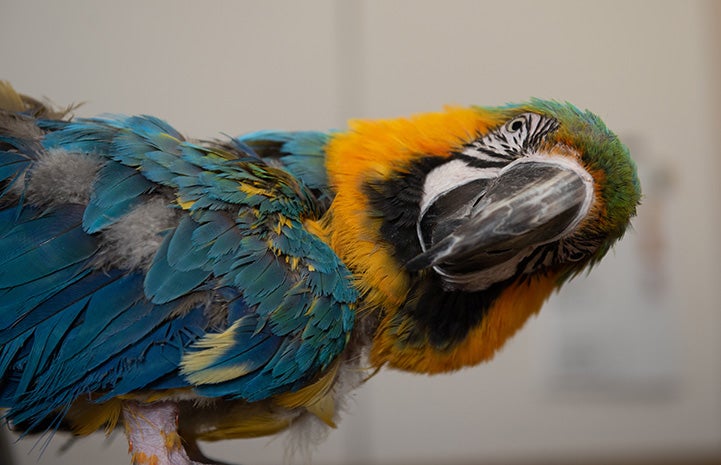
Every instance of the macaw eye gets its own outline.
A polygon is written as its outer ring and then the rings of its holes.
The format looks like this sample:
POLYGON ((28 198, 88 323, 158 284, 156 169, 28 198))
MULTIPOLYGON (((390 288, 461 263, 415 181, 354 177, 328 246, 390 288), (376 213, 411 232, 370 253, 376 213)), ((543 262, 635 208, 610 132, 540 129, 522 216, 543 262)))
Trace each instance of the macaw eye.
POLYGON ((501 163, 514 160, 526 154, 532 153, 544 139, 546 135, 559 127, 558 121, 551 117, 531 112, 527 112, 517 116, 480 138, 465 146, 462 154, 480 160, 481 168, 486 163, 501 163))
POLYGON ((518 118, 514 120, 513 120, 508 124, 508 128, 511 132, 515 132, 519 131, 523 128, 524 124, 524 122, 523 118, 518 118))

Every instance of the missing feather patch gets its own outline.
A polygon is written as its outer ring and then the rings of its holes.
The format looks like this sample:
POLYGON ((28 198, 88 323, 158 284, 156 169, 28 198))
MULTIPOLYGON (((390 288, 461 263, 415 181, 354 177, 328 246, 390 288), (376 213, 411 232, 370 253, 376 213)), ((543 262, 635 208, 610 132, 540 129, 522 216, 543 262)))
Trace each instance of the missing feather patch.
POLYGON ((147 269, 163 241, 165 232, 177 226, 178 222, 178 211, 170 206, 170 201, 162 196, 157 196, 137 206, 113 224, 101 232, 102 245, 94 264, 95 268, 116 267, 122 269, 147 269))
POLYGON ((69 203, 86 205, 89 201, 94 181, 103 162, 96 155, 69 152, 62 150, 51 150, 41 156, 25 174, 24 183, 16 183, 17 189, 23 189, 25 197, 29 203, 39 206, 55 206, 69 203))

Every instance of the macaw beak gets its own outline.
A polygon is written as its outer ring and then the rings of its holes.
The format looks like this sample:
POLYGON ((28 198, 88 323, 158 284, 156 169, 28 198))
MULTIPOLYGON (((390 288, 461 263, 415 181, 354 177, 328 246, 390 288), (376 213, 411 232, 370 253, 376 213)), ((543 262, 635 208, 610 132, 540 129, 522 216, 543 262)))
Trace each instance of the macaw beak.
POLYGON ((445 193, 424 211, 418 223, 418 233, 423 252, 409 261, 405 266, 412 272, 432 266, 444 274, 465 274, 484 270, 510 260, 519 255, 526 256, 536 246, 554 241, 570 233, 588 212, 593 196, 593 180, 588 172, 573 160, 557 157, 543 158, 536 157, 517 160, 504 168, 497 178, 472 181, 445 193))

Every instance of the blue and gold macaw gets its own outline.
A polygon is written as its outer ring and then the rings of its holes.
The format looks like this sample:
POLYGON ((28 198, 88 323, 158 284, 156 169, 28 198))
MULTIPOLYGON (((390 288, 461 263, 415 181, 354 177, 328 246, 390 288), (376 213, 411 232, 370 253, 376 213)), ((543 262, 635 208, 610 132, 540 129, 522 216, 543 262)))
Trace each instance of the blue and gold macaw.
POLYGON ((219 142, 191 141, 161 120, 148 116, 113 116, 72 120, 4 84, 0 88, 0 404, 15 429, 27 433, 68 430, 78 435, 125 425, 134 464, 191 464, 204 462, 195 441, 273 434, 311 416, 333 426, 338 402, 359 380, 359 370, 389 367, 424 373, 447 372, 488 360, 560 284, 597 262, 623 234, 640 200, 639 182, 627 150, 596 116, 568 104, 539 100, 500 107, 451 108, 406 119, 350 122, 349 130, 329 133, 260 131, 219 142))

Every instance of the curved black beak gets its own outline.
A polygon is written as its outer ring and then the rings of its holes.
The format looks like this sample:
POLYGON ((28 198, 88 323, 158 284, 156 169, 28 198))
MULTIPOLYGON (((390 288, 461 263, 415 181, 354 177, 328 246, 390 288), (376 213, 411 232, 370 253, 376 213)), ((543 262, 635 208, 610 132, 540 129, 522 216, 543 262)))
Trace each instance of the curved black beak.
POLYGON ((496 179, 478 181, 461 186, 446 193, 428 207, 418 222, 418 232, 424 252, 410 260, 406 265, 409 270, 414 271, 433 266, 440 267, 445 273, 460 274, 483 270, 506 261, 533 247, 559 239, 576 227, 589 209, 593 195, 593 179, 581 166, 570 160, 528 158, 519 160, 507 166, 496 179))

